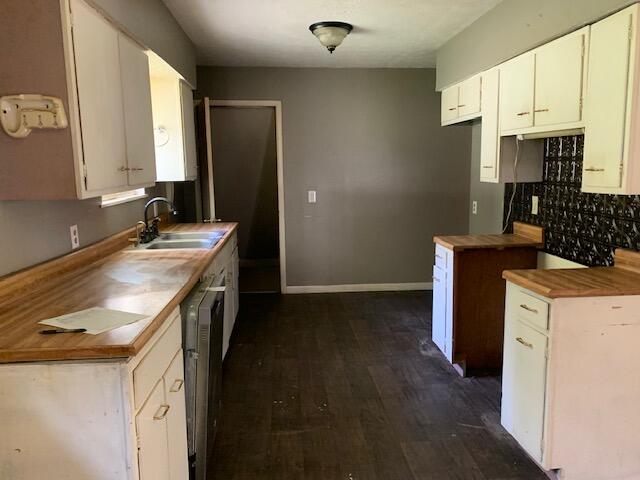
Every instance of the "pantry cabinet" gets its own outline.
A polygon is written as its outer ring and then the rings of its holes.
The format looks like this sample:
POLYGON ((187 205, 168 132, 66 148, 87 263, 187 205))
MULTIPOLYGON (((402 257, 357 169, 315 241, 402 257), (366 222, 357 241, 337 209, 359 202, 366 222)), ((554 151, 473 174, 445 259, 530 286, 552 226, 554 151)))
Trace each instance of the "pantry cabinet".
POLYGON ((32 4, 33 15, 25 15, 18 3, 8 5, 2 16, 14 26, 0 32, 0 41, 3 45, 2 62, 13 66, 2 75, 5 88, 12 93, 41 93, 61 98, 69 123, 66 129, 36 131, 24 138, 12 138, 0 131, 0 148, 14 161, 0 165, 0 199, 62 199, 87 198, 153 185, 155 181, 155 166, 148 66, 145 50, 100 13, 82 0, 65 0, 58 2, 35 0, 32 4), (30 62, 14 62, 16 51, 30 62))
POLYGON ((638 20, 639 6, 636 4, 592 25, 588 79, 588 95, 586 101, 582 191, 593 193, 622 194, 640 194, 640 145, 637 133, 640 123, 640 110, 638 103, 640 88, 638 68, 638 40, 638 20))
POLYGON ((458 84, 443 90, 442 94, 441 113, 441 121, 442 125, 448 125, 471 120, 480 116, 481 112, 482 80, 480 75, 476 75, 458 84))

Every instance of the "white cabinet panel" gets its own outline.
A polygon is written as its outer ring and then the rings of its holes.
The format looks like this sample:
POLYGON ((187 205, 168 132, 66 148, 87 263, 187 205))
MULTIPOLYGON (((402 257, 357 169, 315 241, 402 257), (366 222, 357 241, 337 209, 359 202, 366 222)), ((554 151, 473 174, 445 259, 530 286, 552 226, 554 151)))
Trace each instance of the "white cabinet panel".
POLYGON ((499 92, 500 70, 496 68, 482 74, 482 103, 481 107, 482 113, 481 138, 481 166, 480 177, 481 181, 497 182, 499 178, 498 176, 500 147, 499 122, 499 92))
POLYGON ((171 480, 169 465, 169 452, 167 438, 167 417, 171 407, 165 402, 163 382, 160 378, 145 404, 136 417, 136 426, 139 447, 138 457, 140 480, 171 480))
POLYGON ((119 34, 119 45, 120 67, 122 81, 125 128, 128 180, 129 186, 137 186, 152 185, 155 181, 156 176, 152 110, 148 58, 144 51, 130 39, 121 34, 119 34))
POLYGON ((583 173, 583 191, 592 192, 605 192, 622 187, 623 168, 628 152, 631 94, 635 52, 635 28, 633 28, 637 7, 624 10, 613 16, 594 24, 591 28, 587 96, 585 108, 585 135, 583 173))
POLYGON ((180 81, 180 88, 181 108, 183 124, 183 134, 185 178, 188 180, 194 180, 197 176, 197 164, 196 141, 194 112, 193 93, 191 89, 184 81, 180 81))
POLYGON ((475 114, 479 114, 481 110, 481 76, 478 75, 462 82, 459 86, 458 111, 458 117, 466 117, 475 114))
POLYGON ((432 318, 432 340, 446 356, 451 356, 448 350, 446 325, 447 327, 447 272, 434 265, 433 274, 433 295, 432 318))
POLYGON ((441 101, 441 124, 448 124, 458 118, 458 102, 459 88, 458 85, 442 90, 441 101))
POLYGON ((184 382, 183 351, 179 350, 163 377, 166 403, 170 408, 167 414, 167 432, 169 456, 168 455, 170 474, 171 480, 188 480, 188 463, 186 417, 184 382))
POLYGON ((118 31, 93 9, 81 0, 71 0, 71 8, 73 15, 73 41, 82 137, 83 156, 87 175, 86 186, 88 191, 100 191, 114 189, 127 185, 125 138, 123 100, 119 54, 118 31))
POLYGON ((535 57, 530 52, 503 64, 500 68, 500 119, 502 132, 527 128, 533 126, 534 88, 534 71, 535 57))
POLYGON ((535 126, 556 125, 582 121, 583 71, 583 56, 588 29, 582 29, 579 33, 565 36, 537 50, 535 56, 535 99, 534 120, 535 126))

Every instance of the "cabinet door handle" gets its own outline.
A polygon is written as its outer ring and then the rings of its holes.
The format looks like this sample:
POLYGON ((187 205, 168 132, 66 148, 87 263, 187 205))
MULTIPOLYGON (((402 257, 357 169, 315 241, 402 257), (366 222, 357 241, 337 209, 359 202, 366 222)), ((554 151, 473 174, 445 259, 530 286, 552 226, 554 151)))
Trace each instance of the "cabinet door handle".
POLYGON ((520 307, 521 308, 532 313, 537 314, 538 314, 538 310, 535 309, 530 307, 525 304, 521 304, 520 307))
POLYGON ((440 255, 439 254, 435 254, 435 258, 442 259, 444 258, 440 255))
POLYGON ((523 116, 528 115, 531 113, 527 111, 528 112, 521 112, 517 113, 517 116, 523 116))
POLYGON ((128 170, 135 171, 143 171, 144 169, 145 168, 137 167, 133 167, 128 170))
POLYGON ((534 110, 535 113, 548 112, 549 112, 549 109, 547 108, 543 108, 545 109, 538 109, 534 110))
POLYGON ((449 108, 449 111, 452 111, 457 109, 457 107, 453 107, 449 108))
POLYGON ((533 344, 530 343, 525 341, 524 339, 520 337, 515 337, 516 341, 528 348, 533 349, 533 344))
POLYGON ((127 167, 122 166, 118 168, 118 171, 123 172, 125 172, 131 170, 131 169, 127 167))
POLYGON ((437 277, 433 276, 432 278, 435 282, 439 283, 440 281, 437 277))
POLYGON ((176 379, 170 388, 169 392, 175 393, 180 391, 184 383, 185 382, 181 379, 176 379))
POLYGON ((490 165, 488 166, 482 166, 483 169, 493 169, 494 167, 490 165))
POLYGON ((467 106, 464 104, 460 105, 458 105, 458 108, 462 108, 467 106))
POLYGON ((164 404, 162 404, 156 413, 153 417, 153 420, 163 420, 166 416, 168 412, 170 409, 170 405, 164 404))
POLYGON ((583 169, 587 172, 603 172, 606 170, 603 168, 588 167, 588 168, 583 169))

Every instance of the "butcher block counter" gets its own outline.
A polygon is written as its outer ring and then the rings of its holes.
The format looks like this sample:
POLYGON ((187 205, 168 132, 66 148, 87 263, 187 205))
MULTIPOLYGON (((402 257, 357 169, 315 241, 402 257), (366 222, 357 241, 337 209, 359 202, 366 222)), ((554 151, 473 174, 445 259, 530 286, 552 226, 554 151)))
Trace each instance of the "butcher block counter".
POLYGON ((580 269, 538 270, 508 270, 502 273, 503 278, 517 285, 550 299, 557 298, 588 297, 617 296, 640 295, 640 253, 631 250, 617 249, 615 253, 613 267, 596 267, 580 269))
POLYGON ((520 248, 526 247, 543 248, 542 228, 519 222, 514 222, 514 234, 508 234, 465 235, 449 236, 438 236, 434 237, 434 242, 449 250, 456 252, 465 250, 476 249, 487 249, 520 248))
POLYGON ((128 239, 136 234, 134 230, 128 230, 76 252, 0 279, 0 363, 57 360, 101 359, 135 356, 186 296, 237 229, 237 223, 218 223, 214 224, 170 224, 162 231, 209 231, 225 231, 224 237, 211 249, 140 250, 130 246, 128 239), (147 315, 146 319, 97 335, 79 333, 71 334, 43 335, 38 332, 47 327, 37 322, 92 307, 101 307, 147 315))

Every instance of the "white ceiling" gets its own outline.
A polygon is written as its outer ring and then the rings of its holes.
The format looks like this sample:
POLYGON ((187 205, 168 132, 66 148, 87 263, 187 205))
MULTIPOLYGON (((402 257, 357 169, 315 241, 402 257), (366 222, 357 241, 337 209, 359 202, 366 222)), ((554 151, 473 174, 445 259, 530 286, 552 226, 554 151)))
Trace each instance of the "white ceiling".
POLYGON ((225 66, 335 67, 434 67, 437 48, 500 2, 502 0, 163 0, 197 48, 199 64, 225 66), (310 24, 325 20, 334 20, 353 23, 354 30, 332 56, 307 29, 310 24))

